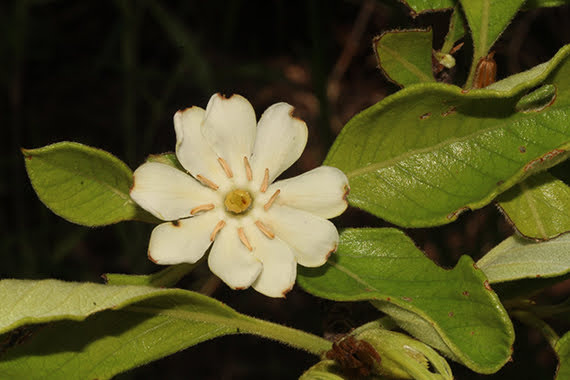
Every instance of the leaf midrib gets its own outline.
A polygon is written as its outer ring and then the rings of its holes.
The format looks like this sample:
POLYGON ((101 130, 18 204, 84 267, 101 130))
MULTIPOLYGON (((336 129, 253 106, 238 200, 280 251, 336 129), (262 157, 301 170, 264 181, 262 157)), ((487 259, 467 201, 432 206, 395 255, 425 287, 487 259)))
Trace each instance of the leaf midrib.
POLYGON ((425 82, 433 82, 433 78, 431 78, 422 72, 418 67, 402 57, 402 56, 395 51, 380 43, 380 48, 382 49, 390 55, 403 66, 409 71, 418 77, 420 81, 425 82))
MULTIPOLYGON (((348 178, 349 179, 376 171, 382 168, 389 167, 399 162, 411 157, 419 154, 433 152, 451 144, 467 141, 491 131, 508 128, 507 122, 487 128, 478 130, 472 133, 459 137, 450 138, 442 141, 439 143, 421 149, 409 150, 401 154, 384 161, 373 163, 360 167, 351 171, 345 172, 348 178)), ((532 116, 517 118, 517 122, 525 121, 525 120, 534 118, 532 116)), ((557 130, 559 133, 564 134, 564 132, 557 130)), ((567 113, 564 109, 562 112, 567 113)))

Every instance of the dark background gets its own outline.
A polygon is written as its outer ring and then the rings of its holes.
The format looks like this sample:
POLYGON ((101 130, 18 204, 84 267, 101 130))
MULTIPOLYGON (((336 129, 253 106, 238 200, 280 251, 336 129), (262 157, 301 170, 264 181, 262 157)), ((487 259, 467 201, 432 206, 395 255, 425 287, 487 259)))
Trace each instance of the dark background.
MULTIPOLYGON (((399 89, 387 80, 377 67, 371 43, 373 37, 388 29, 432 26, 435 48, 441 47, 450 13, 426 14, 413 19, 404 5, 394 1, 284 1, 158 1, 99 1, 16 0, 0 2, 0 101, 1 151, 0 278, 55 278, 72 281, 101 281, 100 274, 108 272, 143 274, 161 269, 146 259, 146 247, 152 226, 129 222, 103 228, 78 227, 52 214, 36 197, 27 179, 20 147, 33 148, 64 140, 76 141, 112 152, 134 169, 150 154, 173 150, 175 141, 172 117, 175 111, 195 104, 204 107, 212 93, 238 93, 250 100, 259 116, 267 106, 279 101, 290 102, 309 126, 309 144, 299 162, 285 174, 291 175, 314 168, 321 163, 336 134, 353 115, 399 89)), ((126 380, 160 376, 169 379, 293 379, 317 361, 315 357, 281 345, 250 336, 234 336, 215 339, 117 377, 126 380)), ((209 274, 207 268, 200 268, 179 285, 219 298, 241 312, 320 334, 339 333, 380 316, 367 303, 333 303, 310 296, 297 287, 283 300, 264 297, 251 290, 233 292, 209 274)), ((570 42, 570 8, 565 7, 521 12, 495 46, 499 78, 524 70, 551 58, 560 47, 570 42)), ((407 231, 426 254, 445 267, 452 267, 462 253, 478 258, 513 231, 492 206, 461 216, 458 222, 435 229, 417 229, 407 231)), ((552 379, 557 361, 540 334, 515 323, 518 335, 512 362, 494 376, 477 375, 460 366, 452 365, 457 379, 552 379)), ((335 220, 339 226, 388 226, 383 221, 354 209, 335 220)), ((470 50, 467 42, 457 55, 457 74, 451 73, 451 80, 459 81, 469 67, 470 50)), ((562 284, 541 295, 545 299, 559 300, 569 288, 562 284)))

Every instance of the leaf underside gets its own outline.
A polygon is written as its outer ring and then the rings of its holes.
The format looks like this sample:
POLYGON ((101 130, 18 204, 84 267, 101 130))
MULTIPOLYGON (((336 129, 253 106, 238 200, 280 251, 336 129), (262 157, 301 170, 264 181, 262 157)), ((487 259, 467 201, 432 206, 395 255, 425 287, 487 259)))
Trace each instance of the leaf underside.
POLYGON ((394 229, 349 229, 342 232, 338 250, 322 268, 299 268, 298 282, 307 291, 317 296, 338 301, 372 301, 378 308, 391 316, 406 330, 419 339, 435 347, 450 357, 481 373, 493 373, 509 359, 514 336, 511 322, 497 297, 486 284, 486 279, 482 272, 474 267, 470 258, 464 256, 453 270, 444 270, 425 257, 401 231, 394 229))
POLYGON ((570 231, 570 187, 546 171, 533 176, 514 186, 497 198, 498 205, 506 215, 520 234, 528 238, 539 240, 551 239, 563 233, 570 231))
POLYGON ((416 83, 431 82, 435 82, 432 72, 432 64, 431 60, 432 52, 432 34, 431 30, 402 30, 400 31, 389 31, 374 39, 373 43, 379 65, 387 77, 396 83, 403 87, 416 83))
POLYGON ((1 280, 2 310, 11 310, 0 315, 0 329, 10 341, 12 335, 9 331, 24 325, 53 322, 31 330, 31 335, 19 338, 17 344, 3 349, 0 354, 0 379, 108 379, 116 374, 176 352, 195 344, 222 335, 246 332, 256 323, 254 319, 243 315, 215 300, 199 294, 178 289, 161 289, 139 286, 117 286, 88 283, 69 283, 53 280, 34 281, 24 280, 1 280))
POLYGON ((495 247, 477 262, 477 266, 483 271, 491 283, 496 283, 526 279, 535 279, 557 277, 563 276, 570 273, 570 234, 565 234, 559 237, 539 243, 527 240, 515 235, 508 238, 495 247))

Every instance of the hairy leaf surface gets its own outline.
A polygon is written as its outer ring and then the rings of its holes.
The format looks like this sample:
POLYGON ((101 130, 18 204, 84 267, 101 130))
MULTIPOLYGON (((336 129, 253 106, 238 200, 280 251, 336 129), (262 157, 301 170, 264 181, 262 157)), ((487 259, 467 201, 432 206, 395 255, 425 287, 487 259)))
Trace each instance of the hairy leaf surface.
POLYGON ((462 211, 483 207, 499 194, 534 173, 545 170, 567 158, 570 145, 570 124, 566 122, 570 117, 570 47, 566 46, 548 63, 496 85, 494 90, 474 90, 466 92, 454 86, 438 83, 426 83, 409 86, 353 117, 343 129, 328 154, 325 164, 338 167, 346 173, 352 190, 348 198, 350 204, 401 226, 414 227, 434 226, 452 222, 462 211), (551 100, 539 111, 514 108, 533 87, 548 84, 556 87, 556 98, 551 100))

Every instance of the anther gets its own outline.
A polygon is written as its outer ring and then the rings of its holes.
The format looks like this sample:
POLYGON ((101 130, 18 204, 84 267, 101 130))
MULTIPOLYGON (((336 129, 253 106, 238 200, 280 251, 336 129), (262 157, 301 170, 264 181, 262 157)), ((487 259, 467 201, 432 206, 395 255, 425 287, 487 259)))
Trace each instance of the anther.
POLYGON ((269 209, 272 205, 275 200, 280 193, 280 189, 279 189, 275 191, 275 192, 264 206, 263 206, 265 211, 268 211, 269 209))
POLYGON ((242 227, 240 227, 236 230, 238 231, 238 235, 241 241, 248 249, 248 250, 252 251, 253 249, 246 236, 244 232, 242 227))
POLYGON ((208 211, 214 209, 214 204, 210 203, 208 204, 206 204, 200 205, 194 208, 190 211, 190 214, 193 215, 197 214, 199 212, 204 211, 208 211))
POLYGON ((260 188, 260 190, 263 194, 266 191, 269 183, 269 170, 267 167, 265 170, 263 181, 260 188))
POLYGON ((275 236, 271 229, 270 229, 259 220, 255 222, 255 224, 263 234, 265 234, 268 238, 273 239, 275 236))
POLYGON ((230 168, 226 161, 223 158, 219 157, 218 156, 218 161, 222 167, 225 173, 228 178, 232 178, 233 177, 233 173, 230 168))
POLYGON ((213 189, 213 190, 217 190, 219 187, 219 186, 210 180, 201 175, 197 175, 196 178, 203 184, 213 189))
POLYGON ((226 224, 224 220, 220 220, 215 227, 210 236, 210 241, 212 241, 213 242, 217 234, 225 225, 226 224))
POLYGON ((252 171, 247 157, 245 155, 244 158, 244 164, 245 166, 247 179, 250 181, 252 180, 252 171))

